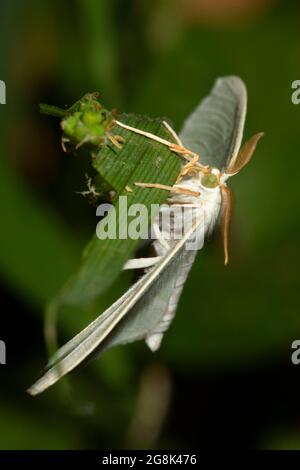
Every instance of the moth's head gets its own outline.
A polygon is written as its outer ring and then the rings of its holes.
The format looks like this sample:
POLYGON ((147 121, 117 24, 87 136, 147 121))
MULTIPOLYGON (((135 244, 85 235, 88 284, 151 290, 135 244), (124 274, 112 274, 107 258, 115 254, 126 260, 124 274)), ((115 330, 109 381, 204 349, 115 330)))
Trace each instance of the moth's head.
POLYGON ((206 171, 201 173, 201 183, 204 187, 209 189, 213 189, 219 186, 220 182, 220 176, 221 174, 219 169, 215 168, 208 168, 206 171))

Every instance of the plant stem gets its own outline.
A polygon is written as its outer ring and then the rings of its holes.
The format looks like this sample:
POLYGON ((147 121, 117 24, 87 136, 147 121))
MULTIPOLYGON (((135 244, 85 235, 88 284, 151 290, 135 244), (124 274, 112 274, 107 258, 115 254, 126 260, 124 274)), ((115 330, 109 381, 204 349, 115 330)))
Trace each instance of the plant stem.
POLYGON ((41 113, 44 114, 62 118, 66 116, 68 114, 68 110, 64 110, 58 107, 46 104, 40 104, 39 107, 41 113))

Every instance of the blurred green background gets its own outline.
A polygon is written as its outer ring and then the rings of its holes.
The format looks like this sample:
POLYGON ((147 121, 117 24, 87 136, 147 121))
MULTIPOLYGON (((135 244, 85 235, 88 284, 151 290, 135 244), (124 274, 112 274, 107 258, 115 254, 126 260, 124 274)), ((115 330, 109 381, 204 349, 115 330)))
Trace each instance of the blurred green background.
MULTIPOLYGON (((167 448, 185 447, 300 448, 300 414, 298 395, 300 368, 291 363, 291 342, 300 337, 299 284, 300 251, 299 246, 299 134, 300 108, 291 103, 291 82, 300 78, 300 6, 298 1, 252 0, 63 0, 1 0, 0 77, 7 85, 7 104, 0 107, 0 202, 1 224, 0 262, 2 311, 0 337, 7 344, 7 366, 0 366, 0 449, 167 448), (58 121, 38 114, 38 103, 45 102, 60 106, 69 105, 88 91, 100 91, 105 106, 122 111, 169 117, 178 131, 183 120, 209 90, 216 77, 228 74, 240 75, 248 86, 249 101, 245 138, 259 131, 266 131, 250 166, 230 182, 235 194, 235 211, 231 234, 231 261, 226 269, 223 265, 220 237, 215 233, 198 257, 182 297, 176 318, 159 351, 154 356, 142 342, 115 349, 70 376, 70 398, 66 398, 58 385, 36 399, 24 393, 46 362, 43 329, 44 307, 77 265, 83 248, 94 232, 96 225, 95 209, 76 193, 85 187, 83 162, 61 151, 58 121)), ((59 321, 60 342, 64 341, 91 319, 95 312, 65 311, 59 321)), ((105 308, 128 284, 130 279, 124 275, 99 301, 98 308, 105 308)))

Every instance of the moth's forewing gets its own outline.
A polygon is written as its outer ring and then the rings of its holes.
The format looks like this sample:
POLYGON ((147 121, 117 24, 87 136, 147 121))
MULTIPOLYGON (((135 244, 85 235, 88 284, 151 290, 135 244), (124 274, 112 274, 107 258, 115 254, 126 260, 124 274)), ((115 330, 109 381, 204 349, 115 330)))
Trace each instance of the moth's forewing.
POLYGON ((189 149, 200 155, 200 159, 201 163, 224 170, 227 166, 232 164, 237 156, 239 151, 242 139, 247 105, 247 93, 246 88, 243 82, 239 77, 233 76, 228 76, 217 79, 210 93, 200 104, 185 121, 180 136, 184 145, 189 149))
MULTIPOLYGON (((180 275, 180 270, 189 263, 191 265, 196 255, 196 251, 187 251, 183 248, 161 274, 143 296, 136 304, 125 319, 118 326, 104 345, 106 349, 113 346, 143 339, 150 336, 158 327, 163 317, 169 308, 169 302, 176 289, 176 282, 180 275)), ((174 311, 177 305, 173 305, 174 311)))
MULTIPOLYGON (((132 336, 131 330, 135 325, 127 321, 128 314, 131 310, 144 295, 161 277, 168 267, 178 260, 177 256, 181 251, 186 241, 194 231, 193 226, 182 239, 178 241, 156 266, 150 271, 106 311, 84 330, 77 335, 59 350, 50 362, 50 367, 38 381, 28 390, 30 394, 35 395, 43 391, 92 355, 103 345, 106 350, 109 346, 131 341, 132 336), (122 337, 119 339, 118 332, 122 331, 122 337), (112 345, 109 341, 114 340, 112 345), (127 333, 127 324, 129 329, 127 333)), ((143 336, 143 332, 149 328, 140 320, 138 325, 136 325, 135 338, 139 339, 143 336), (142 326, 142 330, 138 329, 142 326)), ((161 315, 160 310, 156 314, 161 315)), ((155 324, 152 322, 150 328, 155 324)), ((151 318, 147 318, 147 321, 151 320, 151 318)))
POLYGON ((113 312, 115 312, 118 308, 123 306, 126 301, 127 303, 130 299, 143 284, 142 279, 141 279, 133 285, 116 301, 104 312, 100 315, 97 318, 70 340, 56 351, 49 360, 46 367, 46 371, 68 355, 76 348, 81 346, 87 338, 89 338, 92 333, 101 326, 106 318, 109 318, 113 312))

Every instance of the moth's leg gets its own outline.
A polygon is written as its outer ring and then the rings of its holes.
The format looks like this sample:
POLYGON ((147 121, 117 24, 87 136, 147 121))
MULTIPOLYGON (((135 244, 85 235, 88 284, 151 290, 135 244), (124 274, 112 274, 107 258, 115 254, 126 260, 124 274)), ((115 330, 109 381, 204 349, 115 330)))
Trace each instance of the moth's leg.
POLYGON ((183 194, 187 195, 196 196, 196 197, 200 195, 200 192, 191 190, 190 189, 178 186, 170 186, 157 183, 149 183, 135 182, 134 184, 139 187, 146 188, 152 188, 170 191, 177 194, 183 194))
POLYGON ((122 145, 123 144, 125 143, 125 138, 120 135, 114 135, 114 137, 118 142, 118 143, 122 145))
POLYGON ((174 152, 179 154, 184 158, 189 161, 195 156, 195 153, 178 144, 176 144, 153 134, 124 124, 119 121, 116 120, 115 123, 121 127, 125 129, 146 137, 169 147, 171 151, 175 151, 174 152))
POLYGON ((161 256, 157 256, 155 257, 154 257, 130 259, 125 263, 122 269, 125 270, 138 269, 147 268, 152 266, 156 264, 161 260, 161 256))
POLYGON ((197 203, 186 201, 170 199, 167 199, 166 203, 169 205, 182 205, 186 207, 198 208, 203 207, 203 203, 197 203))
MULTIPOLYGON (((167 121, 163 121, 163 124, 168 131, 172 136, 174 139, 176 143, 180 148, 185 149, 185 148, 181 140, 178 135, 174 130, 168 123, 167 121)), ((193 152, 191 152, 192 157, 187 164, 186 164, 184 168, 187 167, 189 167, 189 165, 196 166, 199 170, 199 165, 197 165, 198 160, 199 162, 200 157, 199 155, 193 152)), ((175 148, 172 149, 175 151, 175 148)))
POLYGON ((171 126, 165 121, 163 121, 163 124, 168 131, 173 137, 176 142, 179 146, 184 147, 182 142, 177 134, 171 126))
POLYGON ((155 183, 149 183, 135 182, 134 185, 138 187, 147 188, 152 188, 164 190, 168 191, 172 191, 173 189, 173 187, 171 186, 155 183))
POLYGON ((201 169, 202 172, 204 168, 203 166, 199 167, 198 160, 199 160, 199 156, 197 155, 195 155, 193 159, 188 162, 187 164, 182 167, 180 172, 176 180, 176 183, 180 182, 184 176, 188 175, 192 175, 196 173, 201 169))
MULTIPOLYGON (((176 183, 181 181, 181 179, 185 176, 189 174, 192 174, 196 172, 201 168, 201 170, 203 170, 203 166, 199 166, 198 162, 200 158, 198 154, 194 154, 194 156, 187 164, 183 166, 177 178, 176 183)), ((171 126, 165 121, 163 121, 163 124, 173 137, 176 142, 179 146, 184 147, 182 142, 177 134, 171 126)))
POLYGON ((140 129, 129 126, 121 122, 116 120, 115 123, 119 126, 125 129, 135 133, 141 135, 158 142, 163 144, 169 146, 173 145, 173 143, 166 140, 156 135, 146 131, 144 131, 140 129))
POLYGON ((119 149, 122 149, 122 145, 124 144, 125 140, 122 136, 118 135, 112 135, 111 133, 107 133, 107 137, 112 143, 114 145, 119 149))

